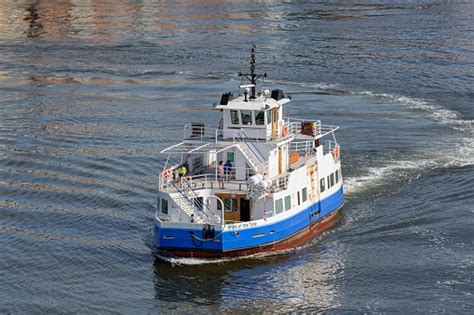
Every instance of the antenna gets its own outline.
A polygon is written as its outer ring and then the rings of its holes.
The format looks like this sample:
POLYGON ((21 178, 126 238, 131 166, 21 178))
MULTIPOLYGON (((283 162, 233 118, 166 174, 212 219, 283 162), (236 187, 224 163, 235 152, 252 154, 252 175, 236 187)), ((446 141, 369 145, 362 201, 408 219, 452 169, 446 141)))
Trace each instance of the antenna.
POLYGON ((255 44, 252 46, 251 53, 250 68, 251 72, 249 73, 243 73, 239 72, 239 77, 244 77, 251 82, 252 85, 251 90, 250 99, 255 99, 256 91, 256 83, 259 79, 268 77, 266 73, 261 74, 257 74, 256 71, 256 67, 255 54, 257 46, 255 44))

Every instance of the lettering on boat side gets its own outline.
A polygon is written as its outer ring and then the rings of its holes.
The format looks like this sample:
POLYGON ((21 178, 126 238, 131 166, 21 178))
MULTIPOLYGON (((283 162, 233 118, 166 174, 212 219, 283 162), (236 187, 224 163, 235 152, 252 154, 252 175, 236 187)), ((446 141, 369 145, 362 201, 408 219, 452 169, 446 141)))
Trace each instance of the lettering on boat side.
POLYGON ((247 223, 243 223, 227 225, 225 226, 225 230, 234 230, 251 227, 256 227, 258 224, 254 222, 245 222, 247 223))

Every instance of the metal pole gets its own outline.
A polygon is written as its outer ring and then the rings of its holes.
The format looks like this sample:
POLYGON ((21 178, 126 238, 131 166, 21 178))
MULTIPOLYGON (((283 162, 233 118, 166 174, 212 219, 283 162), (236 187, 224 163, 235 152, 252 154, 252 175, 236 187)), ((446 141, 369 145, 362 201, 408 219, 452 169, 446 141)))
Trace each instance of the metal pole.
POLYGON ((224 216, 225 213, 224 208, 224 204, 221 198, 218 197, 214 195, 210 195, 206 198, 215 198, 220 202, 221 206, 221 219, 222 231, 224 228, 225 223, 224 216))

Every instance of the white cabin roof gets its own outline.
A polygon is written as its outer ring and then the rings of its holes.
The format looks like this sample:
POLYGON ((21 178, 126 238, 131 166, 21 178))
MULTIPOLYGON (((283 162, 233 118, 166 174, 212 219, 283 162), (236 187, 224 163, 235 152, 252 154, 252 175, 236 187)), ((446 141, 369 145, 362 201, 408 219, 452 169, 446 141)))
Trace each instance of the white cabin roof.
POLYGON ((288 103, 291 99, 285 98, 278 101, 272 98, 268 97, 258 97, 254 100, 244 101, 244 96, 239 96, 239 97, 231 101, 226 105, 218 105, 215 107, 216 109, 249 110, 266 110, 279 107, 284 104, 288 103))

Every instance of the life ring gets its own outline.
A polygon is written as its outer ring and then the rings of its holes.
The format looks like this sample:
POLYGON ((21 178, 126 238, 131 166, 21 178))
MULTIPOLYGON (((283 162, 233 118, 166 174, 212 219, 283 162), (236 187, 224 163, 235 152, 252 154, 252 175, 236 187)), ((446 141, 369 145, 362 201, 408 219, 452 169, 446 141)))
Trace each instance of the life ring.
POLYGON ((334 159, 338 158, 340 154, 340 147, 338 146, 336 147, 332 150, 332 154, 334 159))
POLYGON ((171 169, 166 169, 164 170, 163 170, 161 174, 164 179, 167 180, 171 179, 172 178, 172 174, 171 169))

